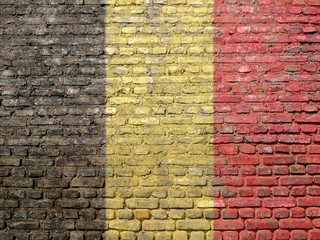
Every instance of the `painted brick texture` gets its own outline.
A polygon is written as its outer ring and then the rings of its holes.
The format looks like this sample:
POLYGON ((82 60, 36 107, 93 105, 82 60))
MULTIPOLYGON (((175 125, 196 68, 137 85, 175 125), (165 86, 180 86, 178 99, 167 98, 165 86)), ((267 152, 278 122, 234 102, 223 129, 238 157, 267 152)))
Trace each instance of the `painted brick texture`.
POLYGON ((107 59, 107 83, 106 87, 107 105, 106 132, 107 138, 107 166, 106 187, 110 200, 110 207, 107 202, 108 230, 106 234, 108 239, 133 239, 150 240, 154 239, 183 240, 191 239, 196 240, 212 239, 213 201, 213 189, 211 183, 213 176, 213 92, 213 2, 209 0, 182 0, 156 1, 124 0, 114 1, 110 0, 107 5, 106 53, 107 59), (113 200, 122 204, 117 208, 112 205, 113 200))
POLYGON ((0 0, 0 157, 0 240, 23 240, 70 239, 74 240, 91 239, 100 239, 105 229, 105 219, 104 204, 98 204, 105 199, 104 181, 105 175, 105 96, 105 58, 104 54, 105 40, 105 9, 98 1, 66 0, 0 0))
POLYGON ((320 200, 319 67, 320 57, 319 48, 320 2, 315 0, 59 0, 0 0, 0 240, 65 240, 111 240, 118 239, 141 240, 320 239, 320 200))
POLYGON ((319 25, 320 1, 302 0, 228 0, 222 1, 216 0, 214 6, 214 70, 214 157, 214 179, 212 183, 215 189, 213 230, 215 239, 320 239, 320 232, 318 223, 319 199, 319 112, 319 25))

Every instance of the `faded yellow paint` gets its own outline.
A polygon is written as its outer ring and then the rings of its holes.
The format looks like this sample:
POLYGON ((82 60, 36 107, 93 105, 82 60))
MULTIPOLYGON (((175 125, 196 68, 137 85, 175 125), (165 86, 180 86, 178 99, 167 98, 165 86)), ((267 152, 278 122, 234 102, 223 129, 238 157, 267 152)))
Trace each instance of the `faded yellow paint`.
POLYGON ((210 180, 213 176, 213 10, 212 0, 126 0, 107 1, 106 10, 106 64, 106 115, 106 136, 107 140, 106 155, 107 160, 106 175, 107 198, 125 203, 118 208, 107 204, 107 236, 123 239, 161 239, 175 239, 184 240, 196 235, 198 239, 212 239, 212 227, 211 220, 213 192, 210 180))

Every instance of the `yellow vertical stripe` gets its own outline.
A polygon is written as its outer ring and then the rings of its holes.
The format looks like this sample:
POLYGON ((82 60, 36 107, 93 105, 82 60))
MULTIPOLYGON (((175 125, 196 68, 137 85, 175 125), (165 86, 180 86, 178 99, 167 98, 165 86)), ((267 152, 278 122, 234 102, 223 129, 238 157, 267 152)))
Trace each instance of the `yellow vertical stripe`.
POLYGON ((172 238, 182 240, 191 234, 194 239, 201 239, 202 234, 212 240, 212 227, 209 215, 212 211, 213 202, 213 193, 210 180, 213 176, 213 39, 213 0, 156 0, 152 2, 148 0, 107 0, 106 11, 106 51, 107 57, 106 76, 106 136, 107 140, 106 155, 107 159, 106 174, 106 200, 107 236, 119 236, 123 239, 129 239, 133 236, 160 239, 172 238))

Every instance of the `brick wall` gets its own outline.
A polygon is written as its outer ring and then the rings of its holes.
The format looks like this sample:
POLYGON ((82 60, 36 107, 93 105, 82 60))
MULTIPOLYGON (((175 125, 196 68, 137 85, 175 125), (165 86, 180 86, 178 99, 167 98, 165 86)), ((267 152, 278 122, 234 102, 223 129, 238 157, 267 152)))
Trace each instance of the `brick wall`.
POLYGON ((227 0, 223 1, 217 0, 215 4, 214 39, 215 52, 214 95, 215 120, 214 147, 214 186, 215 190, 214 213, 214 239, 320 239, 319 222, 319 162, 320 149, 319 144, 319 44, 320 2, 316 0, 227 0))
POLYGON ((17 239, 21 240, 70 239, 76 240, 87 239, 99 239, 105 228, 104 200, 106 196, 104 188, 105 164, 104 149, 105 141, 105 57, 104 53, 105 39, 105 8, 103 2, 87 0, 0 0, 0 9, 0 132, 0 240, 17 239))
POLYGON ((319 222, 320 210, 319 145, 319 46, 320 2, 316 0, 156 0, 1 0, 0 5, 0 224, 0 239, 38 240, 55 239, 87 240, 102 239, 174 240, 243 239, 320 239, 319 222))
POLYGON ((107 201, 108 230, 106 234, 111 239, 145 239, 170 239, 181 240, 188 239, 199 240, 212 238, 213 189, 210 182, 213 177, 213 152, 212 148, 213 134, 212 116, 213 110, 213 37, 213 1, 183 0, 156 1, 124 0, 112 1, 107 6, 106 52, 107 60, 107 83, 106 87, 107 105, 106 129, 107 133, 107 162, 106 191, 109 195, 107 201))

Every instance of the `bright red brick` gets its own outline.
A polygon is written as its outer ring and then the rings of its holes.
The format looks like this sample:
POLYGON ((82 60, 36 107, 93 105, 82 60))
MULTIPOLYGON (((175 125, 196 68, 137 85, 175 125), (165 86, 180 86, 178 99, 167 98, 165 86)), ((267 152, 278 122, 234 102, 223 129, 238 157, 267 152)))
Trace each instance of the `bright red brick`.
POLYGON ((313 180, 312 177, 304 176, 297 176, 293 177, 294 176, 290 177, 281 177, 279 181, 282 186, 291 185, 305 185, 312 184, 313 180))
POLYGON ((270 240, 272 240, 272 232, 269 230, 259 230, 259 232, 258 230, 256 234, 257 238, 257 239, 270 240))
POLYGON ((318 165, 310 165, 306 167, 306 170, 308 174, 312 175, 316 174, 320 174, 320 166, 318 165))
POLYGON ((221 211, 221 215, 223 219, 236 219, 238 216, 238 210, 236 209, 224 209, 221 211))
POLYGON ((274 170, 275 175, 285 175, 289 174, 289 170, 288 166, 276 166, 275 165, 274 170))
POLYGON ((302 198, 298 198, 297 201, 298 206, 303 207, 320 207, 320 197, 304 197, 302 198))
POLYGON ((296 205, 297 204, 295 199, 291 198, 272 198, 268 199, 264 199, 263 202, 263 206, 268 208, 272 208, 291 207, 295 207, 296 205))
POLYGON ((272 174, 272 170, 271 168, 263 167, 258 167, 257 170, 257 174, 260 176, 270 176, 272 174))
POLYGON ((289 218, 287 219, 282 219, 279 221, 279 225, 281 229, 312 229, 313 227, 311 220, 307 218, 300 219, 294 218, 289 218))
POLYGON ((290 151, 290 147, 285 145, 279 145, 274 147, 276 153, 289 153, 290 151))
POLYGON ((292 164, 296 161, 295 160, 293 156, 266 156, 268 157, 263 157, 263 163, 266 165, 287 165, 292 164))
POLYGON ((281 197, 285 196, 289 196, 289 189, 286 188, 276 187, 274 188, 273 189, 273 195, 276 196, 280 196, 278 197, 283 196, 281 197))
POLYGON ((259 160, 258 156, 242 155, 238 155, 234 156, 229 156, 227 159, 228 166, 229 165, 257 165, 259 164, 259 160))
POLYGON ((297 161, 298 163, 303 164, 320 164, 320 157, 318 156, 298 156, 297 161))
POLYGON ((244 229, 244 224, 242 220, 238 219, 239 220, 213 220, 213 229, 218 230, 240 230, 244 229))
POLYGON ((301 230, 293 230, 291 233, 291 239, 294 240, 307 240, 308 236, 308 235, 305 231, 301 230))
POLYGON ((269 229, 276 229, 279 227, 278 222, 276 219, 272 219, 273 218, 269 219, 249 219, 245 220, 245 223, 246 229, 251 230, 269 229))
POLYGON ((293 174, 304 174, 306 173, 306 169, 305 166, 301 165, 291 165, 289 168, 290 173, 293 174))
POLYGON ((240 238, 238 239, 243 240, 254 240, 255 238, 255 233, 251 231, 249 231, 243 230, 245 231, 241 231, 239 235, 240 238))
POLYGON ((226 155, 233 155, 238 154, 238 147, 236 146, 226 145, 228 146, 221 146, 219 147, 221 152, 222 153, 226 155))
POLYGON ((319 240, 320 238, 320 230, 312 230, 310 231, 309 232, 309 236, 310 240, 319 240))
POLYGON ((307 150, 306 146, 302 145, 294 145, 292 146, 291 147, 291 152, 294 153, 299 154, 297 153, 303 154, 301 153, 306 153, 307 151, 307 150))
POLYGON ((257 196, 260 197, 267 197, 271 196, 271 189, 269 188, 257 188, 257 196))
POLYGON ((273 153, 273 149, 272 146, 260 145, 258 147, 258 153, 261 154, 271 154, 273 153))
POLYGON ((320 123, 320 116, 314 115, 296 115, 298 116, 294 116, 296 117, 294 118, 297 123, 320 123))
POLYGON ((274 115, 266 115, 261 117, 262 124, 263 123, 290 123, 292 122, 292 118, 288 115, 281 115, 278 114, 274 115))
POLYGON ((261 205, 261 201, 260 199, 248 198, 239 198, 235 199, 230 199, 228 202, 229 207, 238 207, 242 208, 253 207, 260 207, 261 205))
POLYGON ((286 230, 281 230, 279 229, 275 231, 274 234, 274 240, 286 240, 290 239, 290 232, 286 230))
POLYGON ((301 131, 304 133, 315 133, 317 131, 317 127, 312 125, 302 125, 301 127, 301 131))
POLYGON ((279 209, 274 209, 273 212, 273 216, 278 219, 287 218, 289 217, 289 213, 290 214, 288 209, 284 208, 277 208, 279 209))
POLYGON ((228 96, 215 96, 214 99, 214 103, 239 103, 241 101, 241 97, 237 96, 232 96, 234 97, 228 96))
POLYGON ((256 218, 260 219, 269 218, 272 216, 272 211, 270 209, 264 208, 259 208, 257 209, 256 210, 256 218))
POLYGON ((291 208, 290 211, 290 216, 293 218, 304 218, 306 215, 305 210, 304 208, 296 207, 295 208, 291 208))
POLYGON ((248 186, 275 186, 279 183, 278 182, 277 178, 271 177, 247 177, 246 180, 248 186))
POLYGON ((280 143, 295 144, 307 144, 311 143, 311 137, 309 136, 293 135, 279 135, 278 140, 280 143))
POLYGON ((242 208, 240 209, 239 210, 239 216, 244 219, 250 218, 254 218, 255 215, 254 210, 253 208, 242 208))
POLYGON ((309 217, 320 217, 320 208, 312 207, 308 208, 306 210, 306 215, 309 217))
POLYGON ((291 190, 291 195, 294 196, 304 196, 306 195, 306 191, 304 186, 302 187, 293 187, 291 190))
POLYGON ((256 116, 240 115, 230 115, 225 117, 225 121, 226 123, 237 124, 254 124, 258 122, 258 121, 256 116))
POLYGON ((320 219, 313 219, 312 222, 313 226, 317 228, 320 228, 320 219))
POLYGON ((307 94, 287 94, 285 95, 280 95, 279 98, 280 102, 307 102, 309 99, 307 94))
POLYGON ((223 237, 222 233, 217 231, 213 231, 213 240, 222 240, 223 238, 223 237))
POLYGON ((254 194, 254 190, 251 188, 243 188, 239 189, 239 196, 242 197, 252 197, 254 194))
POLYGON ((238 232, 234 231, 226 231, 224 232, 223 233, 223 239, 226 240, 237 240, 239 239, 239 235, 238 232))
POLYGON ((252 145, 248 144, 244 144, 239 146, 239 150, 241 153, 248 154, 254 154, 256 151, 256 147, 252 145))

